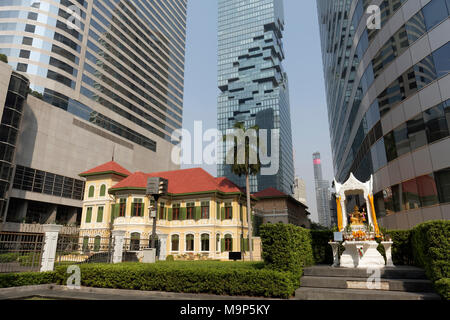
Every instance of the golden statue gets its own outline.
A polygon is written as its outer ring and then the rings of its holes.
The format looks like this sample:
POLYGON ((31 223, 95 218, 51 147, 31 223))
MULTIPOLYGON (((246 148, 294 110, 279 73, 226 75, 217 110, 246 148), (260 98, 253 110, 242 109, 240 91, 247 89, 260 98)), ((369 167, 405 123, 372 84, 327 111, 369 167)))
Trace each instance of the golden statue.
POLYGON ((351 225, 363 225, 366 220, 364 216, 359 210, 358 206, 355 206, 354 211, 351 215, 350 219, 351 221, 351 225))

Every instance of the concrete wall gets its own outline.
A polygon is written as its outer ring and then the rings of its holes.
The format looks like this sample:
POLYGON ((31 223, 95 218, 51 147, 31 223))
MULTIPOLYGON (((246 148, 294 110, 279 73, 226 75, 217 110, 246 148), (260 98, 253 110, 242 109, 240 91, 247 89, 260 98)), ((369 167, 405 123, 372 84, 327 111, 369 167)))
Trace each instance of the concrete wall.
POLYGON ((12 68, 7 64, 2 62, 0 62, 0 112, 0 120, 1 120, 5 103, 8 89, 12 72, 12 68))
MULTIPOLYGON (((111 161, 114 152, 114 160, 129 170, 149 172, 162 171, 178 169, 170 160, 172 144, 164 140, 157 141, 157 153, 142 147, 78 118, 63 110, 46 103, 39 99, 29 95, 24 108, 24 115, 18 142, 16 157, 16 164, 74 178, 81 179, 78 174, 106 162, 111 161)), ((47 197, 44 201, 74 206, 74 200, 61 198, 47 197)), ((15 190, 14 197, 34 199, 32 193, 15 190)), ((82 207, 81 201, 76 201, 77 206, 82 207)), ((41 194, 36 194, 41 198, 41 194)))

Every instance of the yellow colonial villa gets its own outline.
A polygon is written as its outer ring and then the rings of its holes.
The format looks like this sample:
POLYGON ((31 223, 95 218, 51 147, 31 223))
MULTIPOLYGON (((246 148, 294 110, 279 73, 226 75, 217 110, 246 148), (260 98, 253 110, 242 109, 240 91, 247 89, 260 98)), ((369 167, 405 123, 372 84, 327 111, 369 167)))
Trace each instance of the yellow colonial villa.
MULTIPOLYGON (((80 237, 104 239, 108 238, 113 230, 122 230, 126 232, 125 238, 130 239, 131 250, 138 251, 148 247, 152 233, 153 219, 149 215, 149 199, 146 195, 147 178, 152 177, 161 177, 168 180, 168 194, 158 200, 156 231, 158 238, 158 255, 160 260, 165 260, 169 254, 176 259, 196 257, 206 259, 218 259, 225 260, 229 258, 229 252, 243 252, 243 258, 248 259, 248 232, 246 198, 245 192, 226 178, 216 178, 200 168, 152 173, 136 172, 132 173, 115 162, 111 161, 80 174, 86 181, 80 232, 80 237)), ((258 238, 253 238, 254 258, 260 259, 260 243, 258 238)))

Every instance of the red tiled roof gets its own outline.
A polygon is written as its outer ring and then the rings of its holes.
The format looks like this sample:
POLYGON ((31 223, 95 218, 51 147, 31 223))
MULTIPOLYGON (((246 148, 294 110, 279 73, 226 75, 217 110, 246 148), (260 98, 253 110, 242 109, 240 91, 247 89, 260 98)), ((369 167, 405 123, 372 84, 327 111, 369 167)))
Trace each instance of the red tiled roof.
POLYGON ((106 163, 89 170, 78 175, 83 176, 88 176, 97 174, 114 173, 127 177, 131 175, 132 173, 115 162, 111 161, 106 163))
POLYGON ((287 197, 288 195, 274 188, 268 188, 254 194, 252 195, 258 198, 271 197, 287 197))
POLYGON ((243 192, 236 185, 226 178, 216 178, 201 168, 194 168, 192 169, 188 169, 172 171, 150 173, 136 172, 118 183, 111 188, 112 190, 121 189, 146 188, 148 177, 161 177, 168 180, 168 194, 178 194, 195 193, 211 191, 220 191, 226 193, 230 193, 243 192))

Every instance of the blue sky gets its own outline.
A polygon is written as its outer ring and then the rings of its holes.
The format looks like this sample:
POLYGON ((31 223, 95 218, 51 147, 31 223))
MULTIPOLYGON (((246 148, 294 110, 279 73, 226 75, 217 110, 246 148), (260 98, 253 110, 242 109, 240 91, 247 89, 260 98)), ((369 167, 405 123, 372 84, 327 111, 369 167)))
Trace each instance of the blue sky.
MULTIPOLYGON (((324 178, 331 181, 333 177, 332 162, 322 64, 316 2, 312 0, 284 0, 286 25, 284 35, 284 45, 286 57, 284 66, 289 78, 291 113, 296 174, 305 180, 307 189, 307 198, 313 220, 318 221, 317 217, 313 171, 312 154, 317 151, 321 152, 322 158, 324 178)), ((203 121, 204 129, 216 128, 217 102, 218 89, 217 84, 217 0, 188 0, 188 6, 184 108, 183 127, 193 132, 194 121, 203 121)), ((205 166, 203 168, 216 176, 216 166, 205 166)))

